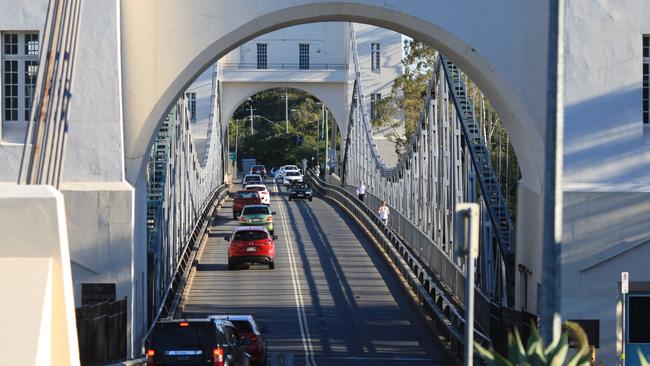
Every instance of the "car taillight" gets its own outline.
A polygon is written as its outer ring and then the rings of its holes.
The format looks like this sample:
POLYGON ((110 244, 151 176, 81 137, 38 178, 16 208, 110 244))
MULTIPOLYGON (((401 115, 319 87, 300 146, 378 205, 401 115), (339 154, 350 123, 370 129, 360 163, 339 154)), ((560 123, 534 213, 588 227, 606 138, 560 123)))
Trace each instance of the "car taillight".
POLYGON ((247 219, 243 216, 242 215, 239 219, 240 222, 245 222, 246 220, 247 219))
POLYGON ((251 342, 255 342, 257 341, 257 337, 255 335, 251 335, 250 340, 251 338, 251 342))
POLYGON ((154 360, 155 352, 153 349, 149 349, 148 351, 147 349, 146 356, 147 359, 146 364, 148 366, 153 366, 154 364, 154 360))
POLYGON ((213 351, 213 365, 216 366, 224 366, 224 354, 223 349, 219 347, 220 348, 215 348, 213 351))
POLYGON ((267 222, 272 222, 273 221, 273 217, 271 216, 267 216, 267 222))

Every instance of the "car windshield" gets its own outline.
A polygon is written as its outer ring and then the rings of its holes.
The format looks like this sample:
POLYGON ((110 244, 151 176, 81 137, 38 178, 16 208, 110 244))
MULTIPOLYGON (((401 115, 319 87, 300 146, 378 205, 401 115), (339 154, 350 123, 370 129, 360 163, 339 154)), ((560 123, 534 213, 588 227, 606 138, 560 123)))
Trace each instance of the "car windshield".
POLYGON ((262 165, 256 165, 252 167, 252 169, 259 170, 263 170, 266 168, 262 165))
POLYGON ((180 326, 181 322, 161 323, 157 324, 154 329, 151 336, 153 348, 164 350, 202 349, 211 347, 215 341, 213 336, 214 330, 212 324, 206 321, 200 322, 195 322, 189 321, 187 326, 180 326))
POLYGON ((247 241, 260 240, 267 239, 268 237, 266 232, 259 230, 252 230, 248 231, 238 231, 234 234, 233 239, 234 240, 243 241, 247 241))
POLYGON ((252 192, 244 191, 242 192, 238 192, 236 198, 241 199, 248 199, 259 198, 259 194, 256 192, 252 192))
POLYGON ((268 215, 270 214, 269 209, 268 207, 264 206, 246 206, 243 211, 243 215, 244 215, 264 214, 268 215))
POLYGON ((293 188, 301 189, 305 189, 310 187, 305 183, 295 183, 293 186, 293 188))
POLYGON ((266 188, 262 186, 247 186, 246 188, 247 190, 260 191, 264 191, 266 188))
POLYGON ((285 174, 288 176, 298 176, 300 175, 299 172, 293 171, 289 171, 285 174))
POLYGON ((288 165, 287 167, 286 165, 284 169, 287 170, 299 170, 297 166, 292 165, 288 165))

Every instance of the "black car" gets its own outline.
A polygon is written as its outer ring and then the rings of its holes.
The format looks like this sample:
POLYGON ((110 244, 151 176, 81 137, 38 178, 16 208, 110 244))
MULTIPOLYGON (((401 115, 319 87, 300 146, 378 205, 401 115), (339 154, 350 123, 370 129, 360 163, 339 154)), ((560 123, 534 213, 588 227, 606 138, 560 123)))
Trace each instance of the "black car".
POLYGON ((223 366, 250 366, 250 356, 246 352, 246 346, 240 345, 240 338, 234 326, 230 321, 224 320, 196 319, 185 319, 181 320, 167 320, 157 322, 147 342, 147 365, 200 365, 223 366))
POLYGON ((266 169, 264 165, 253 165, 250 170, 250 174, 259 174, 264 180, 266 177, 266 169))
POLYGON ((299 182, 295 181, 297 182, 293 182, 289 190, 289 200, 296 199, 307 199, 312 202, 313 193, 312 189, 308 183, 303 182, 299 182))

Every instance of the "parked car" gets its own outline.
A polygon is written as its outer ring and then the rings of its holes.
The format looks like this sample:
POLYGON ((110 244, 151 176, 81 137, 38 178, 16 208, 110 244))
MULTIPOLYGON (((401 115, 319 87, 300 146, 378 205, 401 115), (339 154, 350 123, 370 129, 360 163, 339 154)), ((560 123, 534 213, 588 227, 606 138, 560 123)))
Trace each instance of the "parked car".
POLYGON ((233 196, 233 220, 237 220, 241 212, 246 205, 257 205, 262 204, 261 197, 257 191, 252 191, 242 190, 237 192, 233 196))
POLYGON ((256 183, 259 184, 263 184, 263 180, 261 176, 258 174, 246 174, 243 179, 242 183, 244 186, 248 184, 256 183))
POLYGON ((254 184, 249 184, 244 187, 244 190, 255 191, 257 191, 260 196, 261 199, 263 204, 270 205, 270 194, 266 186, 262 184, 252 183, 254 184))
POLYGON ((225 236, 225 240, 229 241, 228 256, 228 269, 231 270, 237 265, 242 264, 267 264, 269 269, 274 269, 275 247, 274 241, 276 237, 272 235, 262 226, 243 226, 235 229, 232 235, 225 236))
POLYGON ((294 182, 299 181, 297 182, 302 182, 303 178, 299 171, 287 170, 283 178, 283 183, 285 186, 289 186, 294 182))
POLYGON ((204 365, 223 366, 227 365, 240 366, 250 366, 250 356, 246 351, 248 346, 242 344, 240 336, 237 332, 236 328, 229 320, 215 319, 182 319, 180 320, 168 320, 158 321, 154 327, 147 343, 146 357, 148 366, 159 365, 204 365))
POLYGON ((275 215, 275 212, 271 212, 267 205, 246 205, 243 209, 239 217, 240 225, 253 226, 264 226, 268 231, 272 236, 274 232, 273 221, 273 215, 275 215))
POLYGON ((308 183, 300 181, 294 181, 291 186, 289 190, 289 200, 296 199, 307 199, 312 202, 313 194, 312 189, 308 183))
POLYGON ((264 335, 264 330, 260 328, 254 319, 252 315, 213 315, 208 318, 216 320, 226 320, 231 322, 235 327, 240 337, 241 343, 242 345, 246 346, 246 351, 251 357, 251 363, 258 365, 265 365, 267 360, 267 342, 264 335))
POLYGON ((251 168, 249 173, 252 174, 256 174, 260 175, 264 180, 266 177, 266 169, 264 165, 253 165, 251 168))

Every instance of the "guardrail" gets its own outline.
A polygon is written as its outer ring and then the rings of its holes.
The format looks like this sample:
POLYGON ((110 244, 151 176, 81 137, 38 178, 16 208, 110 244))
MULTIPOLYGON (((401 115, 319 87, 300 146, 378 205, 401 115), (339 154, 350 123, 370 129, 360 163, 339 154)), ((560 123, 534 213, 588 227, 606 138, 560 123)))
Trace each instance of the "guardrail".
MULTIPOLYGON (((306 176, 313 184, 316 190, 346 210, 362 224, 382 247, 406 280, 411 290, 415 292, 417 299, 425 314, 431 317, 436 331, 447 340, 451 352, 459 358, 463 356, 464 336, 464 311, 457 306, 456 301, 450 298, 447 291, 442 288, 438 280, 429 274, 429 270, 411 250, 409 246, 390 228, 382 224, 375 211, 357 199, 355 195, 340 187, 328 184, 309 172, 306 176)), ((477 328, 475 332, 475 341, 484 346, 490 346, 491 340, 477 328)))
POLYGON ((185 247, 180 260, 174 272, 173 279, 170 283, 164 296, 156 316, 144 336, 143 340, 147 339, 155 324, 159 319, 174 318, 178 306, 187 275, 196 254, 196 245, 203 236, 216 205, 215 203, 222 199, 227 191, 228 185, 224 183, 213 190, 201 209, 201 215, 194 226, 189 242, 185 247))
POLYGON ((223 69, 253 70, 262 70, 275 71, 279 70, 304 71, 329 71, 346 70, 349 68, 348 64, 338 63, 323 63, 319 64, 311 63, 307 65, 296 63, 267 63, 263 64, 251 63, 220 63, 219 67, 223 69))

